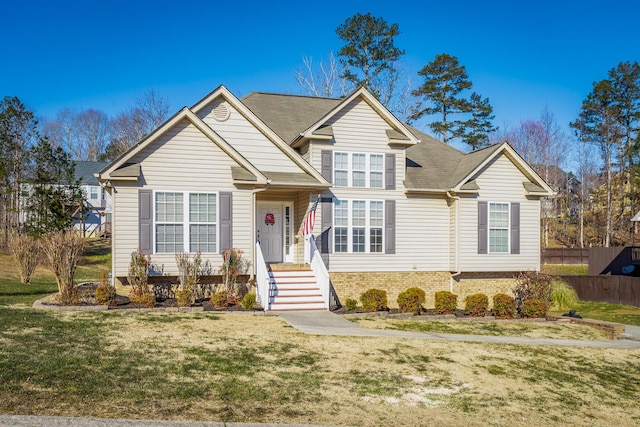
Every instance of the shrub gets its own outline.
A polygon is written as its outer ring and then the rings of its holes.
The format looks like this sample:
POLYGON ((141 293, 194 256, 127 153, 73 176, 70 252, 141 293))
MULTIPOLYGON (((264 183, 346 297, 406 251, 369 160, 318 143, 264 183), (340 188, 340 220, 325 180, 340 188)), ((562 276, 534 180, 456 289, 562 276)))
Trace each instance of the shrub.
POLYGON ((83 239, 72 229, 66 229, 54 232, 45 235, 41 238, 40 245, 41 249, 45 255, 54 273, 58 287, 59 293, 58 297, 61 304, 66 305, 74 304, 77 300, 77 294, 73 283, 73 279, 77 265, 81 256, 84 251, 85 244, 83 239))
POLYGON ((156 299, 155 295, 149 292, 147 292, 139 296, 139 300, 138 301, 141 305, 145 307, 152 308, 156 306, 156 299))
POLYGON ((354 311, 357 307, 357 300, 349 298, 347 298, 345 302, 345 308, 349 311, 354 311))
POLYGON ((377 289, 369 289, 362 294, 360 298, 362 305, 363 311, 368 312, 382 311, 387 309, 387 295, 386 291, 377 289))
POLYGON ((547 310, 547 304, 545 301, 538 299, 530 299, 524 301, 522 307, 523 316, 527 318, 540 318, 545 317, 547 310))
POLYGON ((554 309, 559 310, 565 310, 570 309, 574 307, 578 301, 578 297, 576 292, 571 286, 564 282, 559 280, 554 280, 552 283, 552 290, 551 295, 552 305, 554 309))
POLYGON ((424 308, 423 305, 426 300, 426 295, 424 291, 419 288, 414 287, 406 290, 402 292, 398 295, 397 302, 399 306, 399 310, 402 312, 410 312, 415 314, 419 314, 424 308))
POLYGON ((12 236, 9 243, 11 251, 19 268, 20 279, 22 284, 29 284, 33 274, 38 264, 39 250, 37 239, 31 236, 17 234, 12 236))
POLYGON ((551 292, 552 288, 551 283, 552 280, 551 276, 539 272, 531 271, 520 273, 516 278, 516 285, 512 291, 515 296, 516 306, 519 313, 523 315, 523 304, 525 300, 536 299, 544 301, 549 305, 551 302, 551 292))
POLYGON ((454 294, 448 291, 439 291, 435 293, 435 314, 454 314, 457 306, 457 295, 454 294))
POLYGON ((229 300, 229 293, 225 290, 217 292, 211 297, 211 301, 214 306, 214 307, 221 308, 230 307, 228 306, 232 305, 229 300))
POLYGON ((465 298, 465 310, 473 317, 483 317, 487 314, 489 302, 487 295, 479 293, 470 295, 465 298))
POLYGON ((192 305, 194 301, 193 300, 193 293, 191 290, 187 289, 183 289, 176 291, 176 295, 177 303, 179 307, 188 307, 192 305))
POLYGON ((496 318, 514 318, 517 312, 515 300, 514 298, 508 295, 502 293, 494 295, 493 300, 493 313, 496 318))
POLYGON ((150 262, 150 257, 139 249, 131 253, 131 258, 128 276, 128 282, 132 287, 130 293, 130 300, 133 302, 137 302, 142 303, 140 298, 149 292, 148 287, 148 269, 150 262))
POLYGON ((115 288, 107 283, 102 283, 97 286, 95 293, 95 299, 98 304, 105 305, 114 305, 117 293, 115 288))
POLYGON ((256 294, 254 293, 247 293, 243 298, 241 303, 242 307, 246 310, 252 310, 256 307, 257 303, 256 298, 256 294))

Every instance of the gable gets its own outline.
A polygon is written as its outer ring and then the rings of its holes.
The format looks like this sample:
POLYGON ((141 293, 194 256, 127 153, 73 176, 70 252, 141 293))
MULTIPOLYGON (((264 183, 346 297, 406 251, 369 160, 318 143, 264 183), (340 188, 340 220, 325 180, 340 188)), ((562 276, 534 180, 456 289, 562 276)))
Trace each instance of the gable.
POLYGON ((305 173, 302 169, 250 122, 232 105, 223 98, 218 97, 202 107, 197 112, 198 117, 236 149, 240 154, 262 172, 305 173))
POLYGON ((504 154, 500 154, 473 175, 468 182, 473 182, 477 185, 479 197, 485 200, 525 199, 526 193, 523 183, 530 182, 529 178, 516 166, 508 156, 504 154))
POLYGON ((229 188, 233 183, 231 168, 242 166, 235 161, 215 143, 205 135, 192 123, 188 119, 183 119, 155 140, 146 146, 131 158, 131 163, 140 164, 144 184, 153 186, 157 188, 171 189, 180 186, 189 185, 193 190, 204 189, 210 190, 212 185, 223 185, 229 188))

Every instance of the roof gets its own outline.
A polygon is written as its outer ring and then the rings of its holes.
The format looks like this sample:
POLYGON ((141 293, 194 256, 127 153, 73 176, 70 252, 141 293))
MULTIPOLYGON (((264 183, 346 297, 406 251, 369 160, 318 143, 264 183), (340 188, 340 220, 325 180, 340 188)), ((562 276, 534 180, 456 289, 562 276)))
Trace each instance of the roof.
POLYGON ((259 92, 253 92, 241 99, 241 102, 257 116, 285 142, 290 142, 303 131, 307 129, 340 104, 341 99, 279 94, 259 92))
POLYGON ((107 166, 109 162, 80 161, 79 161, 75 161, 75 170, 74 175, 75 179, 79 180, 81 185, 91 185, 98 186, 99 184, 98 179, 93 175, 98 173, 107 166))

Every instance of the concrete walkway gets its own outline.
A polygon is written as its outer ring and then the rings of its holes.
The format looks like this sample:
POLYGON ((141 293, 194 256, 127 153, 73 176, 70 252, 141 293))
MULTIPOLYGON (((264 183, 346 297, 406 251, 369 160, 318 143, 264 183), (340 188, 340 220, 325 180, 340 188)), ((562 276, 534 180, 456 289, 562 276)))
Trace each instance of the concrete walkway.
MULTIPOLYGON (((362 328, 338 315, 328 311, 285 311, 277 315, 295 328, 307 334, 318 335, 386 337, 411 338, 487 343, 527 345, 540 345, 629 349, 640 348, 640 341, 626 339, 598 341, 592 340, 581 340, 533 338, 501 336, 430 333, 362 328)), ((640 327, 627 327, 625 332, 634 338, 640 339, 640 327)))

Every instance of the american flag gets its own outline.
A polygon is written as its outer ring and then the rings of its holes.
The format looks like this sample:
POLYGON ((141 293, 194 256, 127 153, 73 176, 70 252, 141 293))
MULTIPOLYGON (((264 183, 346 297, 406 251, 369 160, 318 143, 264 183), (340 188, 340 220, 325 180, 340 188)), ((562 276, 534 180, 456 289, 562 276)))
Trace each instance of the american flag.
POLYGON ((314 226, 316 214, 316 209, 319 201, 319 197, 313 204, 310 210, 307 214, 304 220, 303 225, 302 231, 301 233, 302 237, 306 237, 312 233, 314 226))

